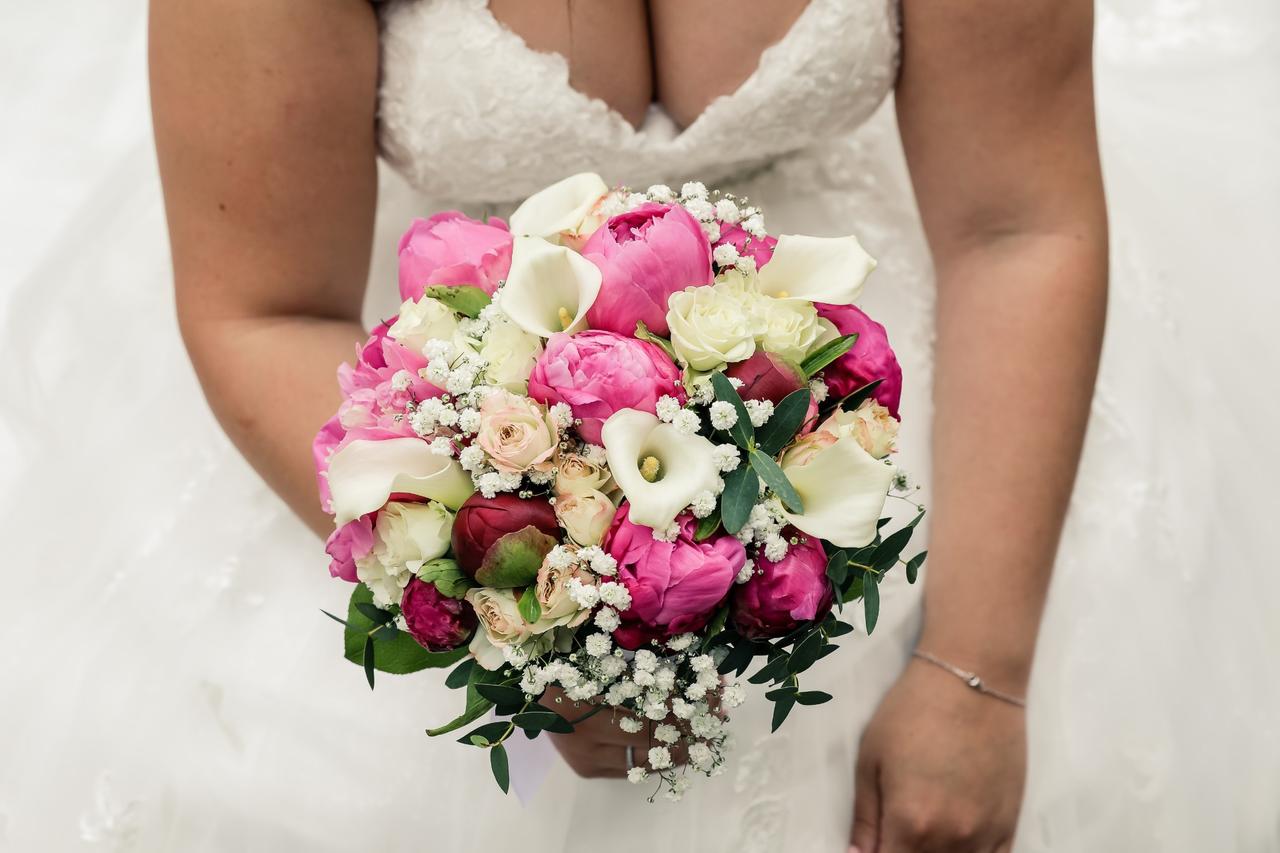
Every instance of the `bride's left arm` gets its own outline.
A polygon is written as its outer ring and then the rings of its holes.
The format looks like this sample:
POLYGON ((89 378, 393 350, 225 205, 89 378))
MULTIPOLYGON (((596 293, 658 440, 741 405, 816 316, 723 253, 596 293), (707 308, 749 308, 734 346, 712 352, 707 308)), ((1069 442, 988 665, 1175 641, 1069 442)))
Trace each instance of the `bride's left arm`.
MULTIPOLYGON (((1009 694, 1024 695, 1046 590, 1082 443, 1102 338, 1107 284, 1107 228, 1095 133, 1091 60, 1092 8, 1088 0, 968 0, 903 4, 903 64, 896 97, 901 133, 938 278, 932 534, 921 649, 980 675, 990 686, 1009 694)), ((853 841, 863 853, 928 850, 1006 850, 1011 844, 1025 776, 1025 724, 1022 709, 973 691, 938 667, 915 659, 888 695, 864 735, 858 762, 853 841)))

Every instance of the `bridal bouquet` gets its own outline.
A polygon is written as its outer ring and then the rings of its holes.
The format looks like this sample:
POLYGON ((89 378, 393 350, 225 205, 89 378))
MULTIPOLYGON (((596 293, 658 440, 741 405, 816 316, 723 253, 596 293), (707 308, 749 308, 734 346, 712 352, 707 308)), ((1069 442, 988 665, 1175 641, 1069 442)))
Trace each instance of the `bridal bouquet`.
POLYGON ((741 678, 762 658, 749 682, 769 685, 775 730, 794 707, 828 701, 830 694, 800 688, 800 675, 836 648, 832 640, 855 630, 832 610, 861 598, 868 633, 878 619, 878 582, 899 563, 913 582, 925 555, 900 557, 921 515, 891 534, 881 514, 887 497, 909 488, 890 461, 897 435, 901 372, 881 326, 853 305, 875 263, 853 237, 769 236, 759 210, 696 183, 631 192, 611 189, 595 174, 580 174, 531 196, 505 221, 445 213, 414 222, 399 244, 401 307, 338 372, 344 402, 315 440, 321 500, 338 525, 326 545, 333 575, 356 584, 345 619, 346 657, 362 665, 372 688, 376 671, 400 674, 456 664, 444 682, 466 693, 461 715, 428 734, 441 736, 493 716, 462 735, 460 742, 487 750, 499 785, 508 788, 506 741, 516 733, 568 732, 586 716, 604 711, 628 732, 648 731, 651 747, 631 781, 655 777, 672 799, 687 789, 690 769, 713 776, 724 764, 727 714, 747 698, 741 678))

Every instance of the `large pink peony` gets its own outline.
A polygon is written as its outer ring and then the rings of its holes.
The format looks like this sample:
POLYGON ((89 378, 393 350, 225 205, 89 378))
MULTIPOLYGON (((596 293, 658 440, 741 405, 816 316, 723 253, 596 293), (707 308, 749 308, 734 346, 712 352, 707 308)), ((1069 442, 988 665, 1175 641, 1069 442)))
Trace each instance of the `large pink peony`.
POLYGON ((510 268, 513 238, 502 219, 492 218, 486 223, 473 220, 456 210, 437 214, 427 219, 415 219, 399 242, 399 286, 402 299, 419 299, 426 287, 438 285, 474 285, 493 295, 501 278, 505 278, 510 268))
POLYGON ((820 315, 833 323, 842 335, 856 333, 860 336, 854 345, 846 354, 824 369, 823 376, 833 398, 838 399, 877 379, 884 379, 872 395, 897 419, 902 387, 902 370, 891 347, 884 327, 853 305, 835 305, 819 303, 816 306, 820 315))
POLYGON ((618 561, 618 579, 631 593, 631 606, 620 614, 622 625, 613 633, 615 639, 622 648, 637 649, 650 641, 699 630, 705 626, 717 608, 724 600, 746 560, 745 548, 735 537, 721 533, 701 542, 693 540, 698 520, 687 514, 678 518, 679 532, 674 542, 654 540, 651 528, 631 523, 628 516, 628 505, 624 502, 601 546, 618 561))
POLYGON ((443 652, 452 650, 467 642, 478 625, 478 619, 471 605, 464 600, 453 599, 441 594, 434 585, 413 577, 405 588, 401 604, 401 608, 408 632, 420 645, 432 652, 443 652))
POLYGON ((649 203, 612 218, 594 233, 583 247, 582 254, 598 266, 602 273, 601 289, 587 316, 590 327, 632 335, 639 320, 658 335, 668 335, 666 319, 668 296, 687 287, 706 285, 712 281, 711 246, 698 223, 683 207, 649 203))
POLYGON ((563 402, 570 406, 575 418, 582 421, 578 429, 582 439, 600 445, 602 424, 616 411, 629 408, 656 414, 656 402, 664 395, 671 395, 683 402, 685 398, 680 371, 661 348, 645 341, 607 331, 587 331, 575 335, 559 334, 553 336, 536 362, 528 383, 529 396, 547 405, 563 402))
MULTIPOLYGON (((331 558, 330 569, 331 575, 353 583, 357 581, 356 560, 367 556, 373 548, 376 512, 367 514, 337 528, 327 539, 325 549, 331 558)), ((325 480, 321 478, 322 484, 327 492, 325 480)))
MULTIPOLYGON (((760 555, 755 564, 756 569, 750 580, 734 589, 731 604, 731 622, 743 636, 754 638, 781 637, 805 622, 824 618, 831 608, 834 600, 833 586, 826 575, 827 556, 818 538, 808 537, 800 544, 791 546, 781 561, 773 562, 760 555)), ((790 529, 783 534, 790 538, 802 534, 790 529)))

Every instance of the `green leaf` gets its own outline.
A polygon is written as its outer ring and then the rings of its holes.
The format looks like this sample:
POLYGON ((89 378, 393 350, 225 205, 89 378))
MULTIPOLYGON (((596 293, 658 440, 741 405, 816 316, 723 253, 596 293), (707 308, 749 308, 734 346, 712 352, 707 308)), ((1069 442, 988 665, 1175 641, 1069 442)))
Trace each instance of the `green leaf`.
POLYGON ((845 635, 854 631, 853 625, 837 620, 831 626, 826 629, 828 637, 837 637, 845 635))
POLYGON ((811 392, 806 388, 790 393, 778 404, 769 420, 756 432, 756 443, 758 448, 770 457, 775 456, 789 444, 803 424, 809 409, 811 398, 811 392))
POLYGON ((775 701, 772 719, 771 731, 776 732, 785 720, 794 706, 796 701, 794 694, 787 694, 787 695, 775 701))
POLYGON ((804 691, 795 694, 795 701, 802 705, 815 705, 824 703, 833 700, 833 695, 822 691, 804 691))
POLYGON ((770 661, 748 679, 751 684, 763 684, 780 680, 787 675, 789 655, 781 654, 770 661))
POLYGON ((750 644, 743 642, 735 642, 730 648, 730 652, 721 663, 717 670, 722 674, 726 674, 731 671, 741 672, 749 664, 754 656, 750 644))
POLYGON ((754 468, 744 460, 737 468, 725 475, 725 489, 721 496, 720 508, 724 529, 731 534, 737 534, 745 524, 759 496, 759 483, 754 468))
POLYGON ((347 623, 346 621, 327 611, 321 608, 322 613, 327 616, 331 619, 345 626, 347 623))
POLYGON ((482 725, 459 738, 458 743, 470 743, 478 745, 487 745, 498 741, 502 736, 506 734, 510 726, 507 722, 497 721, 482 725), (482 743, 476 744, 476 738, 480 739, 482 743))
POLYGON ((704 638, 702 646, 702 650, 704 653, 709 650, 714 639, 723 632, 726 623, 728 618, 730 609, 728 603, 719 608, 713 616, 708 625, 704 630, 704 638))
POLYGON ((532 625, 538 621, 542 614, 541 606, 536 595, 536 585, 530 584, 518 600, 517 607, 519 612, 526 622, 532 625))
POLYGON ((504 708, 520 709, 525 703, 525 696, 519 688, 501 684, 489 684, 481 683, 475 685, 475 689, 481 696, 497 705, 500 713, 505 713, 504 708))
POLYGON ((386 624, 374 631, 371 637, 378 641, 388 642, 394 640, 400 633, 399 629, 392 624, 386 624))
POLYGON ((505 748, 501 743, 490 748, 490 757, 491 769, 495 779, 504 794, 509 791, 509 767, 507 754, 505 748))
POLYGON ((801 364, 801 368, 807 377, 811 377, 842 356, 851 349, 858 339, 858 335, 854 333, 836 338, 820 347, 804 359, 801 364))
POLYGON ((718 506, 710 515, 699 520, 695 533, 695 541, 703 541, 710 537, 717 529, 720 525, 721 521, 721 513, 718 506))
POLYGON ((775 701, 788 697, 793 697, 797 694, 795 688, 787 686, 785 687, 776 689, 769 691, 765 694, 765 698, 771 701, 775 701))
POLYGON ((372 636, 366 636, 362 652, 363 662, 363 666, 370 689, 374 689, 375 675, 375 660, 374 641, 372 636))
POLYGON ((424 582, 434 584, 440 594, 453 599, 462 599, 470 588, 474 585, 461 569, 455 560, 444 558, 437 558, 423 564, 416 572, 417 577, 424 582))
POLYGON ((569 733, 573 731, 573 725, 567 720, 551 710, 541 707, 537 709, 515 714, 511 719, 515 724, 525 730, 543 730, 558 733, 569 733))
POLYGON ((843 587, 848 577, 849 563, 848 553, 843 550, 838 550, 829 556, 826 570, 826 574, 837 587, 843 587))
POLYGON ((382 610, 370 602, 361 601, 355 604, 357 611, 375 624, 385 624, 394 620, 394 615, 388 611, 382 610))
POLYGON ((773 459, 757 450, 752 450, 749 455, 750 465, 770 489, 779 497, 786 508, 791 512, 799 514, 803 513, 804 509, 802 500, 782 470, 773 459))
POLYGON ((859 388, 844 397, 836 404, 835 408, 849 411, 857 409, 863 402, 871 397, 879 386, 885 380, 881 379, 876 379, 859 388))
POLYGON ((481 288, 470 285, 442 285, 424 288, 424 295, 437 300, 456 313, 472 318, 477 317, 486 306, 490 304, 491 298, 481 288))
POLYGON ((445 725, 432 729, 428 729, 426 733, 433 737, 449 733, 469 724, 485 714, 493 707, 493 703, 477 697, 477 701, 469 701, 466 710, 460 715, 445 725))
POLYGON ((914 584, 917 579, 919 569, 925 561, 927 556, 927 549, 919 553, 906 564, 906 576, 909 583, 914 584))
POLYGON ((797 645, 791 653, 788 665, 788 671, 792 674, 797 674, 806 670, 817 661, 826 643, 825 638, 821 631, 815 630, 797 645))
POLYGON ((533 583, 545 557, 558 544, 555 539, 531 524, 518 530, 507 533, 497 539, 486 553, 483 561, 475 576, 476 582, 483 586, 502 588, 522 587, 533 583))
POLYGON ((737 417, 735 424, 728 431, 730 435, 738 446, 745 450, 750 450, 754 440, 754 428, 742 399, 727 377, 723 373, 714 372, 709 376, 717 400, 728 402, 734 407, 737 417))
POLYGON ((678 358, 670 341, 651 332, 643 321, 637 321, 636 329, 634 335, 638 339, 654 344, 660 347, 673 362, 678 361, 678 358))
POLYGON ((477 664, 475 658, 466 658, 455 667, 448 675, 445 680, 446 687, 453 689, 458 689, 466 686, 469 682, 469 678, 472 670, 477 664))
POLYGON ((878 584, 874 575, 866 575, 864 580, 863 591, 864 609, 867 634, 871 634, 877 622, 879 610, 879 603, 878 584))
MULTIPOLYGON (((449 667, 467 655, 468 651, 465 644, 452 651, 435 653, 426 650, 404 632, 398 631, 391 640, 374 637, 375 655, 375 670, 392 674, 406 674, 429 668, 449 667)), ((347 625, 344 635, 344 657, 359 666, 365 663, 365 641, 379 626, 365 615, 356 605, 363 603, 372 604, 372 592, 363 584, 356 584, 353 590, 348 608, 347 625)))
POLYGON ((864 574, 860 572, 851 579, 843 591, 842 595, 843 601, 847 602, 855 600, 863 596, 864 574))

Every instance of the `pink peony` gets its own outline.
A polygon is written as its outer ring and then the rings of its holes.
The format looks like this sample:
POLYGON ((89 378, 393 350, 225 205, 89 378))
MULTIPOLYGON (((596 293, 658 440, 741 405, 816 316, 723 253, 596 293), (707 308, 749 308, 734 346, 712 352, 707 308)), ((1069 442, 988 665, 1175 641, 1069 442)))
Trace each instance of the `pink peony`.
POLYGON ((618 563, 618 579, 631 593, 631 607, 620 613, 621 625, 614 633, 615 640, 623 648, 636 649, 650 641, 699 630, 705 626, 717 608, 724 600, 746 560, 745 548, 735 537, 721 533, 701 542, 693 540, 698 520, 687 514, 678 518, 679 532, 674 542, 654 540, 651 528, 631 523, 628 516, 628 503, 619 508, 602 546, 618 563))
POLYGON ((440 593, 434 584, 425 582, 414 576, 405 588, 401 604, 401 608, 408 632, 420 645, 432 652, 443 652, 452 650, 467 642, 477 627, 478 622, 475 612, 467 601, 447 597, 440 593))
POLYGON ((503 220, 491 217, 487 224, 469 218, 456 210, 437 214, 427 219, 415 219, 399 242, 399 282, 401 298, 415 300, 421 297, 426 287, 438 285, 474 285, 492 295, 501 279, 505 278, 510 268, 513 239, 503 220))
POLYGON ((357 581, 356 560, 367 556, 373 548, 375 512, 367 514, 337 528, 327 539, 325 549, 331 558, 330 569, 331 575, 353 583, 357 581))
POLYGON ((552 337, 536 363, 529 379, 528 390, 530 396, 547 405, 563 402, 571 407, 574 417, 582 421, 578 429, 582 439, 600 445, 602 424, 616 411, 629 408, 656 414, 656 402, 664 395, 671 395, 683 402, 685 398, 680 371, 661 348, 651 343, 608 331, 587 331, 575 335, 559 334, 552 337))
POLYGON ((720 237, 716 242, 716 246, 727 244, 732 245, 738 250, 739 255, 753 258, 758 268, 762 267, 770 261, 777 242, 776 238, 767 235, 763 238, 752 237, 741 225, 721 223, 720 237))
MULTIPOLYGON (((775 563, 760 555, 755 563, 756 569, 750 580, 734 589, 731 601, 731 622, 743 636, 751 638, 782 637, 803 623, 824 618, 831 609, 834 599, 834 589, 826 574, 827 557, 819 538, 807 537, 800 544, 791 546, 783 559, 775 563)), ((790 528, 782 534, 790 538, 801 534, 790 528)))
POLYGON ((872 395, 897 419, 902 387, 902 370, 888 341, 885 328, 853 305, 835 305, 819 303, 816 306, 820 315, 833 323, 842 335, 857 333, 860 337, 849 351, 823 370, 822 375, 831 393, 831 397, 838 400, 874 380, 884 379, 872 395))
POLYGON ((668 296, 687 287, 705 285, 712 282, 711 247, 698 222, 682 207, 649 203, 612 218, 594 233, 583 247, 582 254, 597 265, 602 273, 601 290, 587 314, 590 327, 631 335, 640 320, 655 334, 668 335, 666 317, 668 296))

